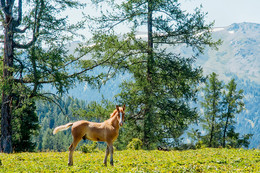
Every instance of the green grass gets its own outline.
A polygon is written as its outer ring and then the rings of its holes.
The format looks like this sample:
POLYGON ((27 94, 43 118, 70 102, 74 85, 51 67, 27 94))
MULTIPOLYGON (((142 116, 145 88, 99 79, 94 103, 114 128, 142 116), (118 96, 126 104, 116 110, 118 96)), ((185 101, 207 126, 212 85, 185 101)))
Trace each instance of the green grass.
POLYGON ((85 154, 78 151, 74 153, 74 166, 70 167, 67 166, 68 156, 68 152, 51 152, 29 153, 0 154, 1 163, 0 164, 0 172, 77 172, 260 172, 260 150, 229 149, 214 149, 204 148, 206 149, 181 151, 156 151, 158 150, 150 151, 141 150, 135 151, 128 150, 122 151, 115 151, 114 156, 114 167, 110 166, 108 161, 108 167, 103 166, 104 152, 100 151, 98 152, 85 154))

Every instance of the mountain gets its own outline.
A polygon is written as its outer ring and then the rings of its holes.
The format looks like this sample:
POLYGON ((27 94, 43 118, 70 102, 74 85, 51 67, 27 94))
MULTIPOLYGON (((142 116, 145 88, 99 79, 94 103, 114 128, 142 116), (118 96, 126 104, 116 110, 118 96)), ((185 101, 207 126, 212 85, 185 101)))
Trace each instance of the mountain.
POLYGON ((243 134, 252 133, 254 135, 251 140, 250 148, 255 148, 260 147, 260 24, 250 23, 236 23, 229 26, 221 28, 217 28, 213 29, 213 37, 216 39, 221 39, 223 43, 218 50, 206 49, 204 54, 198 58, 197 64, 203 67, 204 74, 206 75, 214 72, 218 74, 220 79, 227 83, 231 78, 235 78, 237 85, 237 89, 244 89, 244 98, 245 106, 246 110, 239 114, 236 119, 237 123, 236 128, 236 132, 243 134))
MULTIPOLYGON (((250 148, 255 148, 260 147, 260 72, 260 24, 250 23, 236 23, 229 26, 220 28, 214 28, 212 31, 214 40, 220 39, 224 42, 217 50, 205 48, 205 52, 203 55, 199 56, 196 62, 196 66, 202 66, 205 75, 215 72, 219 75, 219 79, 227 83, 231 78, 235 78, 238 89, 243 89, 245 97, 244 99, 246 110, 237 115, 237 119, 236 132, 243 134, 252 133, 254 135, 251 140, 250 148)), ((87 101, 100 101, 103 97, 112 100, 115 95, 120 92, 119 86, 122 81, 131 79, 131 75, 126 73, 124 74, 119 74, 116 78, 109 81, 99 90, 92 88, 86 84, 76 84, 77 87, 69 91, 68 95, 87 101)), ((189 56, 191 51, 184 46, 175 48, 174 50, 169 48, 169 51, 179 52, 185 56, 189 56)), ((78 43, 77 42, 70 45, 71 49, 78 43)))
POLYGON ((215 28, 213 31, 213 38, 220 38, 223 42, 218 51, 210 49, 208 49, 198 62, 203 67, 205 74, 211 73, 213 70, 217 73, 222 75, 222 79, 230 75, 236 75, 239 79, 243 79, 253 81, 260 85, 260 24, 248 23, 242 23, 238 24, 233 24, 227 27, 221 28, 215 28))

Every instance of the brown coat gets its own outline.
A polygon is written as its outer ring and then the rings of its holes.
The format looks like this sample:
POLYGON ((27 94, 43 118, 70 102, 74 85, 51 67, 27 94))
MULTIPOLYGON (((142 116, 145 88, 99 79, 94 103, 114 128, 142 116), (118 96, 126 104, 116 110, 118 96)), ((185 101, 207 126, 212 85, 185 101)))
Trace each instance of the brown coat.
POLYGON ((83 139, 88 139, 94 141, 102 141, 107 143, 106 155, 105 156, 104 163, 106 166, 107 158, 108 154, 110 154, 110 164, 113 165, 113 143, 117 138, 119 134, 119 127, 123 125, 124 118, 125 112, 125 105, 122 107, 116 106, 116 108, 112 114, 111 114, 109 119, 101 123, 87 121, 83 120, 72 123, 68 123, 68 124, 57 127, 54 129, 53 134, 55 134, 60 131, 65 130, 72 126, 72 130, 71 130, 73 138, 73 141, 69 148, 69 160, 68 165, 73 165, 73 153, 78 143, 83 139))

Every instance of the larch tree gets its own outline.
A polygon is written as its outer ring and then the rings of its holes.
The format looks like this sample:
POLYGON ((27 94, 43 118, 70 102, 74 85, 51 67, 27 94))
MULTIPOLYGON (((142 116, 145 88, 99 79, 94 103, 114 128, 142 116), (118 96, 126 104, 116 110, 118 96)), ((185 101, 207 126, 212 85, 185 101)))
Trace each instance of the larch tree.
POLYGON ((232 147, 242 147, 240 146, 248 147, 250 143, 249 140, 252 136, 252 134, 246 134, 242 137, 243 138, 239 137, 239 133, 235 133, 234 131, 234 127, 236 123, 235 119, 236 115, 242 112, 245 108, 245 106, 243 100, 244 96, 243 94, 243 90, 237 90, 237 84, 235 83, 235 79, 231 79, 231 80, 226 86, 225 84, 225 89, 223 93, 223 115, 222 113, 223 129, 222 146, 226 148, 226 143, 227 144, 232 147))
POLYGON ((207 133, 204 137, 204 143, 205 143, 210 147, 217 147, 220 145, 221 133, 221 127, 222 127, 220 119, 221 119, 222 109, 221 103, 222 101, 222 95, 223 83, 217 79, 217 74, 213 72, 213 73, 209 75, 208 81, 205 83, 205 87, 203 89, 203 94, 204 92, 203 99, 205 101, 201 101, 201 105, 204 110, 203 115, 204 113, 204 115, 201 120, 202 124, 202 128, 206 130, 208 132, 207 133))
POLYGON ((133 80, 126 81, 121 85, 122 91, 119 95, 120 101, 127 104, 128 117, 126 116, 127 125, 124 129, 125 142, 129 142, 132 138, 137 137, 141 139, 145 148, 151 148, 155 144, 166 142, 172 143, 174 139, 178 139, 191 122, 197 120, 197 114, 195 109, 191 107, 190 102, 196 100, 197 87, 199 82, 203 80, 202 69, 194 66, 197 55, 203 53, 204 47, 209 46, 215 48, 221 41, 214 41, 211 36, 211 31, 213 24, 206 24, 204 19, 206 14, 202 12, 200 8, 196 8, 193 14, 187 13, 181 9, 180 4, 177 0, 129 0, 117 2, 117 1, 93 1, 96 5, 100 5, 102 11, 100 16, 96 17, 90 16, 88 17, 93 33, 93 38, 88 44, 92 44, 92 57, 97 60, 111 58, 103 65, 107 67, 107 79, 111 78, 120 72, 126 71, 133 75, 133 80), (192 49, 193 54, 189 57, 184 57, 176 50, 180 46, 186 46, 192 49), (103 9, 108 5, 111 10, 103 9))
POLYGON ((250 139, 252 136, 252 134, 245 134, 241 137, 239 133, 235 132, 235 128, 236 120, 235 122, 236 115, 243 111, 245 106, 243 100, 243 90, 237 90, 237 85, 234 79, 231 79, 229 83, 225 85, 217 78, 217 74, 213 72, 209 77, 203 89, 203 100, 201 103, 203 110, 203 115, 201 119, 202 127, 207 133, 201 136, 202 132, 198 132, 198 136, 193 135, 197 140, 201 140, 210 147, 218 147, 220 146, 225 147, 228 145, 229 147, 238 148, 243 146, 248 147, 250 143, 250 139))
POLYGON ((4 31, 1 37, 4 49, 2 54, 3 58, 3 69, 1 91, 2 91, 1 112, 1 142, 0 151, 7 153, 13 152, 12 145, 12 113, 17 108, 21 108, 23 104, 28 102, 27 100, 36 98, 45 99, 49 99, 50 94, 41 92, 44 84, 49 84, 56 88, 57 93, 63 93, 73 86, 76 80, 80 81, 84 80, 93 82, 94 77, 86 73, 103 62, 95 62, 89 59, 82 60, 82 57, 79 53, 74 56, 69 56, 65 46, 74 36, 78 36, 77 31, 83 27, 84 22, 80 21, 75 24, 69 24, 67 16, 64 17, 60 14, 69 8, 73 8, 77 9, 86 6, 77 1, 71 0, 60 1, 56 0, 33 0, 27 1, 17 0, 0 0, 0 14, 2 26, 4 31))

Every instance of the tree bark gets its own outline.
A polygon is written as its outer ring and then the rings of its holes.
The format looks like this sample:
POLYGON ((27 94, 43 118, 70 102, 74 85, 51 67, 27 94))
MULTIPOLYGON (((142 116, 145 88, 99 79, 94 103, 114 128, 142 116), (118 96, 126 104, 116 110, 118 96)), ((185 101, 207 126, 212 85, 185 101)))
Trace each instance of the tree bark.
POLYGON ((152 83, 152 79, 153 69, 152 71, 154 61, 153 58, 153 49, 152 24, 152 4, 153 6, 152 0, 148 0, 148 12, 147 19, 148 27, 147 25, 148 33, 148 37, 147 56, 147 85, 144 90, 145 92, 146 99, 146 103, 144 113, 145 117, 144 122, 144 138, 143 142, 145 147, 148 149, 149 149, 151 139, 150 141, 151 132, 152 133, 150 125, 152 124, 152 118, 151 103, 152 83))
POLYGON ((12 151, 12 131, 11 118, 12 120, 11 111, 12 98, 11 96, 12 88, 12 84, 13 70, 12 72, 13 64, 14 43, 13 40, 13 21, 11 16, 7 15, 6 16, 4 23, 4 50, 3 71, 3 87, 2 96, 1 117, 1 148, 0 150, 5 153, 11 153, 12 151))
POLYGON ((213 110, 212 119, 212 123, 210 137, 209 147, 213 147, 212 142, 215 135, 214 129, 215 131, 215 124, 216 110, 216 104, 214 99, 213 101, 213 110))
POLYGON ((230 112, 228 107, 228 110, 227 117, 224 129, 223 140, 223 145, 222 143, 223 147, 224 148, 225 148, 226 142, 226 133, 228 125, 229 118, 230 116, 230 112))

